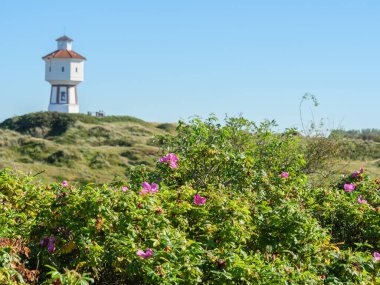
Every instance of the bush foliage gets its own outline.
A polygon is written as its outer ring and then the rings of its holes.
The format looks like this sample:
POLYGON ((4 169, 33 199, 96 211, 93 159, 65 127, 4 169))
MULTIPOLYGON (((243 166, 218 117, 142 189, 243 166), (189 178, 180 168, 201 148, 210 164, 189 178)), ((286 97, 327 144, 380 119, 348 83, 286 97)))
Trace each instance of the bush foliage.
POLYGON ((71 181, 42 186, 29 176, 7 169, 0 170, 0 284, 253 284, 380 284, 380 263, 372 255, 380 250, 380 181, 371 179, 361 170, 340 178, 328 187, 311 188, 305 171, 310 165, 304 154, 304 147, 293 129, 279 135, 272 133, 270 121, 257 125, 242 118, 228 118, 222 124, 212 117, 204 121, 195 119, 187 123, 179 122, 176 134, 157 137, 155 142, 161 145, 164 159, 158 160, 154 170, 148 170, 143 166, 136 166, 128 170, 126 181, 115 181, 107 185, 90 184, 78 187, 71 181), (352 192, 344 190, 348 184, 355 188, 352 192))

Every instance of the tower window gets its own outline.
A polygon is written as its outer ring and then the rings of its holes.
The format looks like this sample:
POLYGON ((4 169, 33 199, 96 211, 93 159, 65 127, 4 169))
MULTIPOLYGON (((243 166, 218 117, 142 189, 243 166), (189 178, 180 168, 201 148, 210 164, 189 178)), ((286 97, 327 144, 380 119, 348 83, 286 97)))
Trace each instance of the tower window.
POLYGON ((51 72, 51 67, 49 67, 49 72, 51 72))
POLYGON ((64 67, 61 68, 62 72, 64 72, 64 67))
POLYGON ((61 94, 60 93, 61 97, 60 99, 62 99, 60 101, 62 102, 66 102, 66 92, 62 91, 64 92, 60 92, 61 94))
POLYGON ((76 72, 78 72, 78 68, 76 67, 75 71, 76 69, 76 72))

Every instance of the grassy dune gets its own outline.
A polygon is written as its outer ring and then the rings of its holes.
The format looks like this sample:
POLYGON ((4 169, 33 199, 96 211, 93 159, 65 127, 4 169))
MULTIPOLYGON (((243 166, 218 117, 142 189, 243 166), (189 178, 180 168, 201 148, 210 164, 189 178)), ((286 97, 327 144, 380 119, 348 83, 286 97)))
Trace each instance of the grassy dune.
POLYGON ((10 119, 0 124, 0 168, 9 167, 36 174, 45 182, 52 182, 63 178, 81 182, 107 182, 116 177, 123 177, 127 166, 142 165, 153 166, 157 157, 158 148, 153 143, 153 136, 172 131, 176 127, 172 124, 164 124, 150 123, 131 117, 125 116, 98 118, 82 115, 76 115, 45 113, 36 113, 10 119))

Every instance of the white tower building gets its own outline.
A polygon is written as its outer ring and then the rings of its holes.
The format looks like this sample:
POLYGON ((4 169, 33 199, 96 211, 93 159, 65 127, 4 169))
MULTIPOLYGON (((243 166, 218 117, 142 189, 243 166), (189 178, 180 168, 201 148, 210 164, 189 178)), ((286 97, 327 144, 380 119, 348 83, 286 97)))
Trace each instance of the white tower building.
POLYGON ((65 35, 55 40, 58 42, 58 46, 57 50, 41 58, 45 61, 45 80, 51 84, 50 102, 48 110, 52 112, 75 113, 79 113, 78 97, 77 92, 77 85, 84 80, 84 64, 85 58, 72 50, 72 42, 74 41, 65 35))

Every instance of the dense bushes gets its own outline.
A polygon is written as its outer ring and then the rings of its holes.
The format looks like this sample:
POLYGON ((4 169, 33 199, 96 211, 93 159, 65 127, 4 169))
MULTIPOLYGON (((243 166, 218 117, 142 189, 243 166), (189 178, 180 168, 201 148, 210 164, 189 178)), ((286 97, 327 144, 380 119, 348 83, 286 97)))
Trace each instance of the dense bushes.
POLYGON ((172 137, 166 136, 159 139, 164 146, 162 151, 181 154, 181 166, 175 173, 171 173, 164 165, 158 165, 158 169, 167 181, 164 181, 169 185, 179 185, 191 183, 194 187, 203 189, 210 185, 219 186, 236 191, 243 191, 247 188, 250 189, 254 186, 260 187, 272 178, 277 184, 281 181, 278 174, 286 170, 297 184, 304 182, 304 176, 300 174, 300 170, 305 162, 299 151, 299 139, 292 130, 280 135, 273 135, 270 130, 271 123, 267 122, 257 125, 243 118, 228 118, 223 127, 214 116, 204 122, 199 119, 194 119, 189 125, 181 121, 177 128, 178 135, 172 137))
POLYGON ((0 124, 0 128, 10 129, 24 134, 28 134, 37 137, 55 136, 63 134, 75 122, 74 117, 67 114, 62 114, 54 112, 47 112, 43 113, 34 113, 23 116, 11 118, 6 120, 0 124))
POLYGON ((341 152, 340 152, 338 157, 348 160, 375 160, 380 159, 380 143, 371 141, 355 140, 351 140, 343 139, 339 140, 340 148, 341 152))
POLYGON ((380 262, 376 262, 373 253, 380 250, 380 183, 367 177, 362 169, 325 188, 309 188, 304 170, 307 163, 303 154, 304 149, 293 130, 280 135, 271 133, 269 123, 257 125, 242 118, 227 119, 222 125, 214 117, 204 121, 196 119, 188 123, 179 122, 176 136, 156 138, 162 146, 162 157, 153 171, 137 166, 129 170, 127 181, 116 181, 108 185, 89 185, 77 187, 71 181, 45 186, 38 185, 29 177, 10 170, 1 170, 0 175, 0 236, 11 242, 22 241, 22 250, 13 250, 10 244, 0 244, 0 281, 9 284, 37 281, 46 284, 87 284, 93 281, 97 284, 380 284, 380 262), (18 260, 17 267, 9 266, 9 259, 18 260), (354 190, 344 191, 345 184, 353 185, 354 190))
POLYGON ((380 130, 372 129, 365 129, 363 130, 352 130, 348 131, 338 130, 333 130, 330 135, 329 139, 337 141, 340 150, 337 156, 344 159, 351 160, 373 160, 380 159, 380 130))

